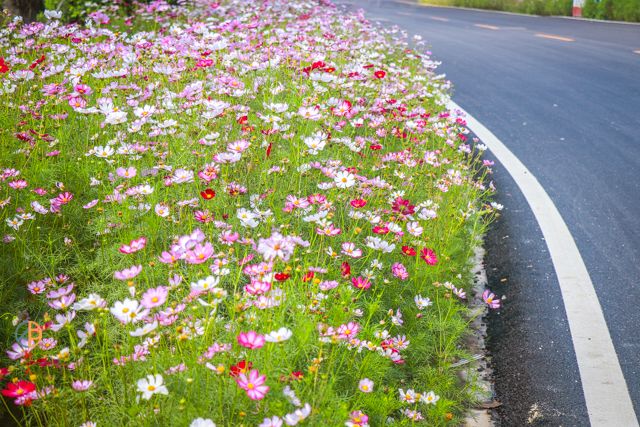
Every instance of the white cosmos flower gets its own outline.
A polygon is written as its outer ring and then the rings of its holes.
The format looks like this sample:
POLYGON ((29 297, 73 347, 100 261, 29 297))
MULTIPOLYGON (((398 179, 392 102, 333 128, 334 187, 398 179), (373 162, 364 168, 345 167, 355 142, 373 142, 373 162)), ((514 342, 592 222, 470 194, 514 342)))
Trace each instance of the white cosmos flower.
POLYGON ((259 222, 256 220, 257 216, 254 212, 244 208, 242 208, 237 211, 236 216, 240 221, 242 226, 247 227, 254 228, 259 225, 259 222))
POLYGON ((276 331, 273 331, 265 335, 265 340, 268 342, 279 343, 288 340, 292 335, 292 331, 286 327, 282 327, 276 331))
POLYGON ((199 280, 195 283, 192 283, 191 286, 192 291, 201 292, 206 292, 210 291, 217 286, 219 282, 219 277, 209 276, 207 278, 199 280))
POLYGON ((141 379, 137 381, 137 386, 138 392, 142 393, 141 397, 145 400, 149 400, 154 394, 161 394, 168 395, 168 390, 163 383, 163 377, 159 374, 154 375, 149 375, 145 378, 141 379))
POLYGON ((320 132, 317 132, 311 136, 304 138, 304 142, 309 149, 309 153, 313 155, 317 154, 325 148, 327 141, 325 135, 320 132))
POLYGON ((105 116, 105 123, 108 124, 118 124, 123 123, 127 121, 127 113, 123 111, 118 111, 114 112, 111 112, 105 116))
POLYGON ((137 300, 128 299, 128 298, 123 301, 116 301, 113 307, 110 308, 110 312, 120 321, 125 324, 138 321, 144 317, 148 314, 149 310, 144 310, 139 304, 137 300))
POLYGON ((352 187, 355 183, 355 176, 347 171, 338 172, 334 178, 335 185, 339 188, 347 188, 352 187))
POLYGON ((148 334, 158 328, 158 321, 156 320, 152 322, 152 323, 144 325, 143 327, 138 328, 135 330, 130 332, 130 335, 136 337, 143 336, 148 334))
POLYGON ((311 406, 307 403, 305 403, 304 407, 297 409, 292 413, 286 414, 284 418, 287 425, 291 426, 295 426, 309 416, 311 412, 311 406))
POLYGON ((366 246, 367 246, 373 249, 382 251, 384 253, 388 253, 392 252, 395 248, 395 244, 390 244, 378 237, 374 236, 368 236, 365 240, 366 246))
POLYGON ((190 427, 216 427, 215 423, 210 419, 199 418, 195 418, 190 425, 190 427))
POLYGON ((102 299, 100 295, 96 294, 89 294, 87 297, 75 303, 73 308, 78 311, 89 311, 106 306, 106 300, 102 299))
POLYGON ((271 418, 264 418, 263 422, 257 427, 282 427, 283 425, 283 420, 276 416, 272 416, 271 418))
POLYGON ((431 404, 435 405, 437 401, 441 398, 432 391, 429 392, 422 395, 420 398, 421 401, 426 404, 431 404))
POLYGON ((115 153, 114 149, 110 146, 97 146, 92 149, 93 153, 96 157, 105 158, 109 157, 115 153))
POLYGON ((417 295, 414 297, 414 301, 418 309, 421 310, 426 308, 431 305, 432 305, 432 301, 428 298, 422 297, 421 295, 417 295))
POLYGON ((45 10, 44 13, 45 17, 50 20, 59 19, 62 17, 62 12, 57 10, 45 10))
POLYGON ((412 222, 408 222, 406 227, 408 232, 412 235, 414 236, 418 236, 422 234, 424 230, 422 226, 416 221, 412 222))

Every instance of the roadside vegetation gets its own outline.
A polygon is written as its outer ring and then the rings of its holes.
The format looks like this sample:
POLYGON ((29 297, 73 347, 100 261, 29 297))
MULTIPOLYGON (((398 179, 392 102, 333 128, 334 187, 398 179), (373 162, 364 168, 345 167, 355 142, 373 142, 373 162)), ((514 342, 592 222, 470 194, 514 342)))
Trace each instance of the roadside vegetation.
MULTIPOLYGON (((572 0, 421 0, 422 3, 443 6, 450 6, 465 7, 513 12, 538 15, 567 16, 572 16, 572 0)), ((582 12, 583 17, 597 19, 636 22, 640 22, 640 0, 586 0, 582 12)))
MULTIPOLYGON (((331 4, 305 0, 252 3, 241 0, 174 5, 159 1, 134 5, 130 12, 109 1, 89 14, 87 24, 64 24, 62 13, 46 11, 44 22, 7 21, 0 26, 0 237, 0 294, 2 354, 0 385, 6 421, 39 426, 276 426, 459 425, 473 401, 474 384, 460 380, 456 362, 468 356, 460 341, 469 333, 473 251, 500 206, 491 203, 490 161, 481 159, 483 147, 469 138, 463 119, 444 109, 450 85, 439 76, 420 39, 411 44, 402 33, 372 26, 360 14, 340 14, 331 4)), ((493 309, 501 301, 487 290, 481 297, 493 309)))

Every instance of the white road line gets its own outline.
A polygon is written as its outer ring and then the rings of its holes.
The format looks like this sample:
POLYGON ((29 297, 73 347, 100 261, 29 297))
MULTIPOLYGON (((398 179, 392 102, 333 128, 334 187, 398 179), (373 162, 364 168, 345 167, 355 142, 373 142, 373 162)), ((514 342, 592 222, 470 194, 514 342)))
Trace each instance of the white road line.
POLYGON ((534 35, 537 37, 562 41, 569 42, 573 42, 576 40, 575 39, 567 37, 560 36, 551 34, 539 33, 538 33, 534 35))
POLYGON ((474 24, 475 27, 483 28, 484 29, 495 30, 499 30, 499 27, 491 25, 483 24, 474 24))
POLYGON ((595 427, 635 427, 639 425, 622 371, 592 282, 576 244, 565 223, 553 202, 542 186, 526 167, 493 133, 451 100, 446 104, 449 109, 463 114, 469 128, 491 151, 513 178, 529 204, 534 214, 546 241, 559 283, 569 325, 580 374, 585 399, 591 425, 595 427))

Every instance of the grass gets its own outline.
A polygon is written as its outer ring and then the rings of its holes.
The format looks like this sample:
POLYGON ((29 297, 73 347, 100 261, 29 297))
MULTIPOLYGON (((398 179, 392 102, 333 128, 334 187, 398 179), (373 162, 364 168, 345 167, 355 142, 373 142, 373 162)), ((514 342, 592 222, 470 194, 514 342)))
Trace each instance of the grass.
POLYGON ((482 233, 496 214, 481 149, 467 139, 464 121, 443 109, 449 85, 436 77, 431 59, 396 34, 372 26, 358 14, 343 15, 327 4, 300 0, 265 3, 259 9, 242 1, 175 6, 160 2, 137 4, 131 17, 111 3, 91 14, 91 26, 63 25, 56 17, 34 24, 7 23, 0 32, 2 59, 0 97, 2 224, 0 306, 4 314, 0 333, 7 355, 1 370, 3 402, 16 423, 27 425, 264 425, 307 423, 311 425, 459 425, 473 399, 473 383, 462 383, 452 363, 467 355, 460 341, 470 331, 465 293, 471 286, 470 259, 482 233), (23 330, 28 319, 44 327, 40 341, 28 343, 23 330))
MULTIPOLYGON (((572 16, 573 0, 420 0, 424 4, 443 6, 450 6, 465 7, 513 12, 547 16, 572 16)), ((640 22, 640 0, 586 0, 583 7, 582 16, 587 18, 635 22, 640 22)))

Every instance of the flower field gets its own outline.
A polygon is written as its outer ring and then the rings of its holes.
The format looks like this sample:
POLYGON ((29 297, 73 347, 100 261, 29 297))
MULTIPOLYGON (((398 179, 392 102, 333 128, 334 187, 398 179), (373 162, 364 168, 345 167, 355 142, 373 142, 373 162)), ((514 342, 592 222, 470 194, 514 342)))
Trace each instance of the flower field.
MULTIPOLYGON (((160 0, 125 10, 110 2, 90 14, 86 24, 64 24, 56 12, 46 12, 46 22, 26 24, 13 20, 0 25, 0 214, 2 222, 0 307, 2 311, 0 381, 5 423, 45 426, 296 426, 460 425, 473 399, 474 383, 460 381, 455 362, 468 355, 460 342, 469 332, 473 253, 498 206, 491 204, 490 162, 481 158, 483 147, 468 138, 464 121, 443 108, 450 89, 419 40, 410 41, 401 31, 374 27, 362 15, 343 13, 329 3, 309 0, 235 1, 170 5, 160 0)), ((489 307, 498 308, 500 301, 487 291, 483 296, 489 307)))

